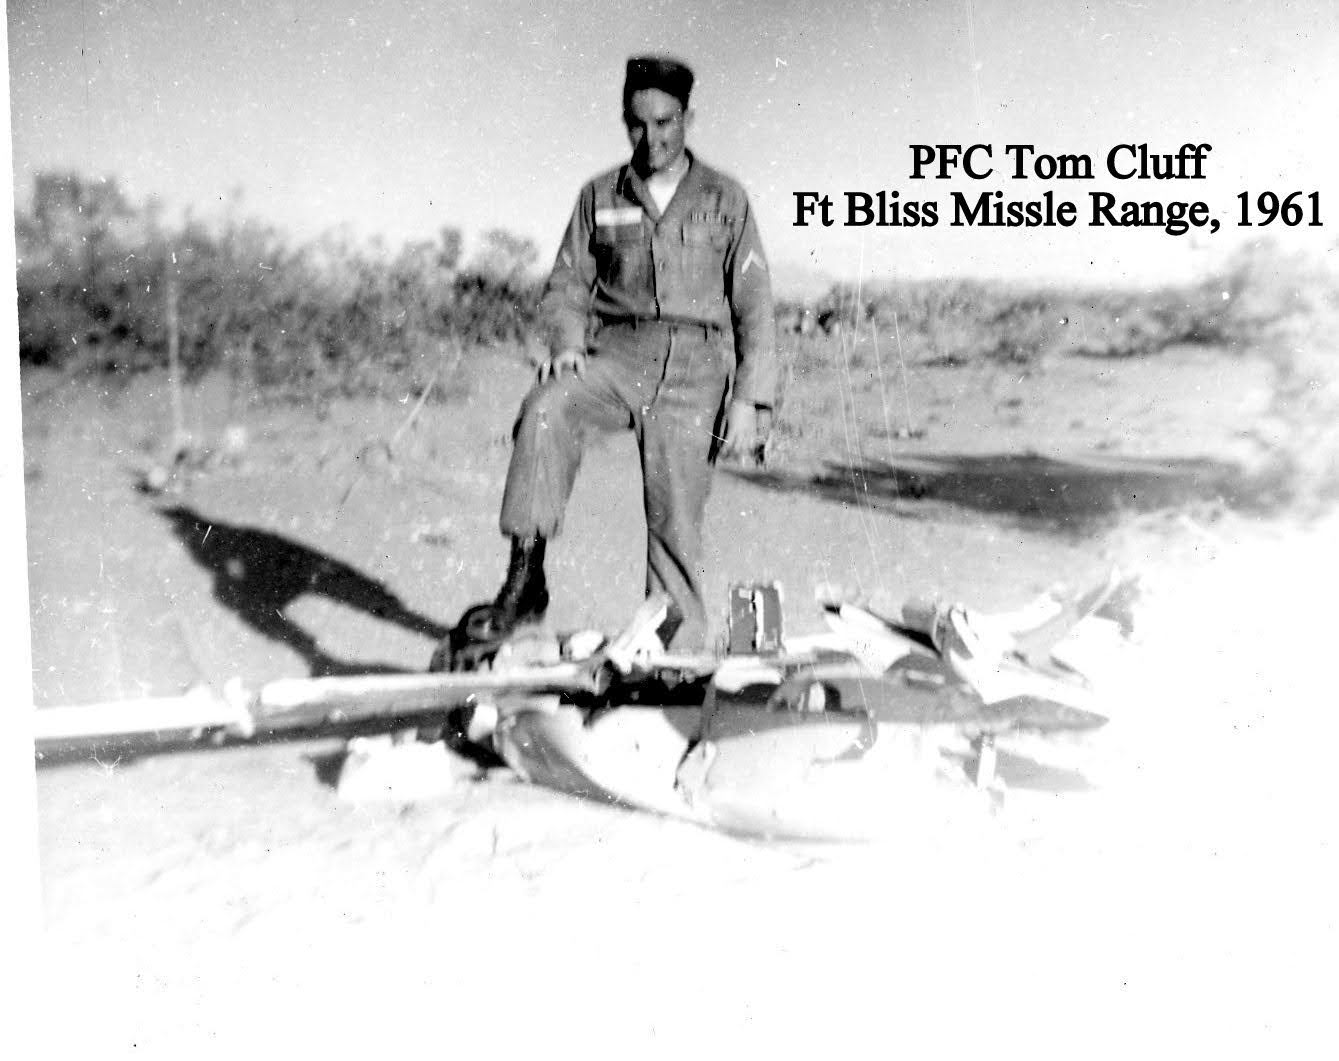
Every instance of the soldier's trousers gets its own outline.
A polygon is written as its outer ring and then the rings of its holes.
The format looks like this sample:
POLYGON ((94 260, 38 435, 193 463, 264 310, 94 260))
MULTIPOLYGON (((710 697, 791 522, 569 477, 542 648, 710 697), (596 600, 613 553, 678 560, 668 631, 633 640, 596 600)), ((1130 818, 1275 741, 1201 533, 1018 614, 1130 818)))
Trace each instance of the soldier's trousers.
POLYGON ((703 585, 702 528, 734 354, 729 337, 716 329, 659 322, 606 324, 597 331, 582 379, 569 375, 537 385, 525 398, 515 428, 515 442, 499 519, 504 535, 557 537, 581 459, 583 443, 589 432, 631 429, 636 433, 641 460, 647 531, 647 594, 662 589, 670 595, 683 622, 672 642, 676 650, 703 648, 706 631, 703 585))

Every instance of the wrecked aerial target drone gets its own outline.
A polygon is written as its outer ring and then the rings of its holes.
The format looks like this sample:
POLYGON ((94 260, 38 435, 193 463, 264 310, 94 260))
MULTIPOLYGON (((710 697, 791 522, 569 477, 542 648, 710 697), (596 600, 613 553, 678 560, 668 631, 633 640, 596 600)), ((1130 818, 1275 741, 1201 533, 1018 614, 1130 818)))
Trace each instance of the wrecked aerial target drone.
MULTIPOLYGON (((1109 621, 1130 584, 1113 573, 1107 581, 1068 603, 1047 596, 1014 617, 983 617, 958 605, 912 602, 894 620, 831 594, 819 594, 829 633, 788 639, 782 635, 779 586, 732 587, 727 647, 722 654, 670 655, 654 634, 666 615, 667 598, 648 599, 623 632, 610 640, 591 630, 560 638, 536 627, 456 655, 458 669, 441 673, 279 680, 249 694, 234 681, 219 696, 201 689, 181 697, 41 710, 35 713, 38 754, 109 739, 247 740, 289 732, 406 733, 431 741, 448 736, 494 753, 526 781, 569 793, 616 802, 748 835, 824 839, 873 839, 914 815, 928 786, 967 800, 999 789, 994 743, 1000 735, 1082 733, 1105 725, 1086 680, 1052 656, 1053 647, 1083 623, 1109 621)), ((405 743, 373 744, 391 758, 405 743)))

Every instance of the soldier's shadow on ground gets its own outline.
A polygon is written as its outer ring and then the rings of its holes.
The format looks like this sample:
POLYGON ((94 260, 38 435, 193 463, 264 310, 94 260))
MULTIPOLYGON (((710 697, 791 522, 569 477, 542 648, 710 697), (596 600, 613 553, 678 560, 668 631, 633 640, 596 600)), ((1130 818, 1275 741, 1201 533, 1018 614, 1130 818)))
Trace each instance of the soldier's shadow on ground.
POLYGON ((1248 475, 1235 465, 1204 459, 1148 459, 1106 456, 1072 460, 1017 454, 920 454, 891 461, 827 461, 817 467, 789 469, 729 469, 734 476, 770 489, 803 492, 850 504, 863 504, 912 516, 937 503, 1011 519, 1057 534, 1084 536, 1124 515, 1173 509, 1196 503, 1211 502, 1246 511, 1266 512, 1286 500, 1284 484, 1276 476, 1248 475))
POLYGON ((285 614, 284 609, 300 596, 318 595, 438 641, 447 635, 447 628, 407 607, 386 585, 323 553, 272 532, 220 522, 178 504, 157 510, 195 561, 213 574, 213 596, 261 635, 291 647, 304 658, 313 677, 379 673, 403 673, 405 668, 383 663, 337 659, 324 652, 315 636, 285 614))

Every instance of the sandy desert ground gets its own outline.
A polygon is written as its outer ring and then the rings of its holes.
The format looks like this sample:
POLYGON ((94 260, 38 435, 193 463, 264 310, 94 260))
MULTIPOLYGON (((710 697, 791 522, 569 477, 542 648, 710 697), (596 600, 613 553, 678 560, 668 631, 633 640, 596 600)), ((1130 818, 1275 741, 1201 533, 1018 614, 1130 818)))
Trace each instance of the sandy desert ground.
MULTIPOLYGON (((1016 606, 1047 587, 1081 585, 1115 562, 1145 576, 1136 643, 1096 664, 1112 703, 1112 723, 1088 745, 1065 750, 1084 766, 1086 784, 1010 792, 1002 811, 967 818, 918 807, 897 842, 854 850, 766 845, 526 787, 498 770, 421 803, 341 803, 332 784, 344 746, 338 738, 40 764, 37 784, 47 945, 37 970, 54 1004, 40 1015, 49 1057, 79 1045, 105 1056, 239 1055, 439 1056, 465 1049, 491 1056, 773 1053, 938 1056, 1323 1055, 1336 976, 1332 816, 1333 695, 1325 680, 1335 517, 1287 492, 1264 443, 1279 435, 1273 361, 1189 347, 1138 360, 1061 359, 1038 365, 902 366, 887 392, 873 385, 875 365, 796 380, 772 465, 761 475, 718 474, 708 520, 711 601, 736 580, 781 580, 791 631, 818 630, 812 586, 836 581, 879 602, 931 591, 989 609, 1016 606)), ((23 406, 35 697, 39 706, 177 692, 193 683, 424 667, 435 640, 465 605, 492 593, 506 558, 495 524, 514 410, 531 372, 519 357, 484 357, 461 368, 454 401, 428 405, 404 431, 414 399, 307 407, 238 401, 224 378, 188 390, 186 423, 217 456, 156 495, 135 488, 161 452, 170 425, 164 379, 145 375, 121 385, 25 374, 23 406)), ((630 438, 592 448, 552 564, 553 627, 616 629, 642 597, 640 498, 630 438)))

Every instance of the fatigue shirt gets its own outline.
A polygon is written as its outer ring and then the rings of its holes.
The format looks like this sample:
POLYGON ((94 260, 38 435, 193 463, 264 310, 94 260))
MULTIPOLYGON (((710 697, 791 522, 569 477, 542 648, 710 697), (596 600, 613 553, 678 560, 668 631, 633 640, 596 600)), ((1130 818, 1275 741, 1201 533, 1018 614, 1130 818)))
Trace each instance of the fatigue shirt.
POLYGON ((768 407, 776 402, 777 366, 773 305, 768 268, 746 194, 736 180, 705 165, 688 152, 689 167, 662 216, 644 182, 628 163, 600 175, 582 188, 544 292, 541 311, 552 328, 552 350, 585 349, 588 320, 592 313, 603 323, 653 320, 714 326, 733 333, 736 365, 733 398, 768 407))

